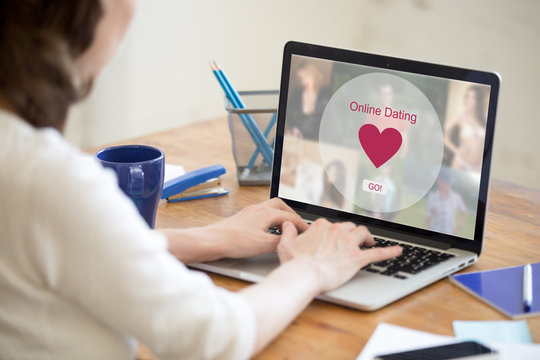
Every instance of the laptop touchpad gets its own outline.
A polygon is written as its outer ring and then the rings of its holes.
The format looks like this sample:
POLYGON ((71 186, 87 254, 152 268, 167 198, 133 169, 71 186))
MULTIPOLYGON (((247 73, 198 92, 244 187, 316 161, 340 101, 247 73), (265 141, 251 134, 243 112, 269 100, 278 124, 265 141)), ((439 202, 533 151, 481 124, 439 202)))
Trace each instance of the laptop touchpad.
POLYGON ((277 253, 272 252, 245 259, 241 259, 236 261, 227 267, 229 268, 261 276, 265 276, 271 272, 274 269, 279 266, 279 259, 277 253))

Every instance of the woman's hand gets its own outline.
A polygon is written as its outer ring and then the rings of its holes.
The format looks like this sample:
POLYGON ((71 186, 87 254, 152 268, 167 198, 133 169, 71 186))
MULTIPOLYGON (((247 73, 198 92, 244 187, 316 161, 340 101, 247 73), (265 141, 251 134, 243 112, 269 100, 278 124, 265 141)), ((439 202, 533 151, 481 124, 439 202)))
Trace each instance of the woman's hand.
POLYGON ((169 240, 169 251, 180 260, 185 263, 216 260, 225 257, 238 258, 254 256, 275 250, 280 239, 279 235, 267 233, 268 227, 276 227, 281 229, 284 222, 288 222, 295 232, 301 233, 309 228, 306 222, 279 198, 274 198, 252 206, 247 207, 236 214, 213 224, 200 228, 162 230, 169 240))
POLYGON ((223 257, 239 258, 252 256, 273 251, 275 250, 280 239, 279 235, 268 233, 267 230, 271 227, 276 227, 281 230, 283 222, 287 222, 298 232, 303 232, 310 228, 308 224, 287 205, 280 198, 274 198, 258 204, 247 207, 236 214, 206 227, 208 231, 214 234, 214 240, 221 242, 222 253, 223 257))
POLYGON ((324 219, 319 219, 311 225, 310 229, 299 236, 294 225, 288 222, 283 225, 281 241, 278 247, 278 254, 281 262, 300 261, 315 271, 318 280, 319 292, 326 292, 338 287, 350 279, 364 266, 372 262, 393 258, 399 256, 403 250, 399 246, 361 250, 360 246, 372 246, 375 242, 366 227, 362 226, 358 227, 352 223, 331 223, 324 219))
POLYGON ((294 225, 288 221, 283 224, 281 240, 278 246, 278 253, 282 264, 268 275, 262 282, 244 289, 240 292, 253 308, 257 325, 255 353, 261 350, 285 328, 319 293, 331 290, 341 285, 351 278, 362 267, 370 262, 379 261, 399 256, 402 251, 399 246, 361 250, 361 245, 369 246, 375 243, 366 227, 358 227, 351 223, 332 223, 320 218, 306 231, 299 235, 294 225))

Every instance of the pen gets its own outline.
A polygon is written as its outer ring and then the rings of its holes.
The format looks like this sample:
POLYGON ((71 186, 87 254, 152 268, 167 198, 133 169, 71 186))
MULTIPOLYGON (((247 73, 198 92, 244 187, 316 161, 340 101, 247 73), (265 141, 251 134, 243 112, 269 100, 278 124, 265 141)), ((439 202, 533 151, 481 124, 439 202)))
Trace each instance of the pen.
POLYGON ((533 293, 532 289, 533 285, 532 276, 532 268, 530 264, 526 264, 524 267, 523 276, 523 301, 525 313, 526 312, 530 311, 532 305, 533 299, 533 293))

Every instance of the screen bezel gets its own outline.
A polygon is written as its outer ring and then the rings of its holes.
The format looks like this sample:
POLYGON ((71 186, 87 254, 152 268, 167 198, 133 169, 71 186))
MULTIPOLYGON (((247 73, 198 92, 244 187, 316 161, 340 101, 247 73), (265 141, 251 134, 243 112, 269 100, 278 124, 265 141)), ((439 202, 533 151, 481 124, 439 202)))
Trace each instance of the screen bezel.
POLYGON ((296 55, 360 65, 449 79, 471 82, 490 86, 490 92, 487 116, 485 139, 474 236, 472 240, 456 236, 399 224, 343 211, 327 208, 283 198, 285 202, 295 210, 302 213, 315 214, 320 217, 343 220, 365 225, 376 234, 379 229, 399 234, 410 235, 423 239, 446 243, 451 246, 481 254, 487 208, 489 181, 497 103, 500 84, 499 74, 398 58, 291 41, 286 44, 284 49, 275 142, 275 146, 270 191, 270 197, 278 197, 286 114, 292 55, 296 55))

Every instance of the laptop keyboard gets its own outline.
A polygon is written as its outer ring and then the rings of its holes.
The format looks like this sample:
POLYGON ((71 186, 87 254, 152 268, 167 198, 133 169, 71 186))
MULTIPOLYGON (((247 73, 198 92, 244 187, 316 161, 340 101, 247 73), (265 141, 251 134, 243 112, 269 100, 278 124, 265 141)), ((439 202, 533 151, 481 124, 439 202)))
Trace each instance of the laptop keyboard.
MULTIPOLYGON (((369 264, 362 269, 366 271, 400 279, 407 279, 408 276, 416 274, 435 265, 454 257, 454 255, 409 244, 399 243, 394 241, 374 237, 375 245, 370 247, 361 247, 365 249, 376 247, 387 247, 396 245, 400 245, 403 249, 402 253, 399 257, 369 264)), ((277 227, 272 227, 268 229, 269 233, 280 235, 281 233, 277 227)))
POLYGON ((391 259, 378 262, 372 263, 363 268, 363 270, 370 272, 393 277, 400 279, 406 279, 408 275, 414 275, 437 264, 454 257, 454 255, 424 248, 408 244, 400 243, 393 241, 374 237, 375 245, 371 247, 362 247, 362 249, 377 247, 387 247, 396 245, 400 245, 403 249, 402 254, 398 257, 391 259))

